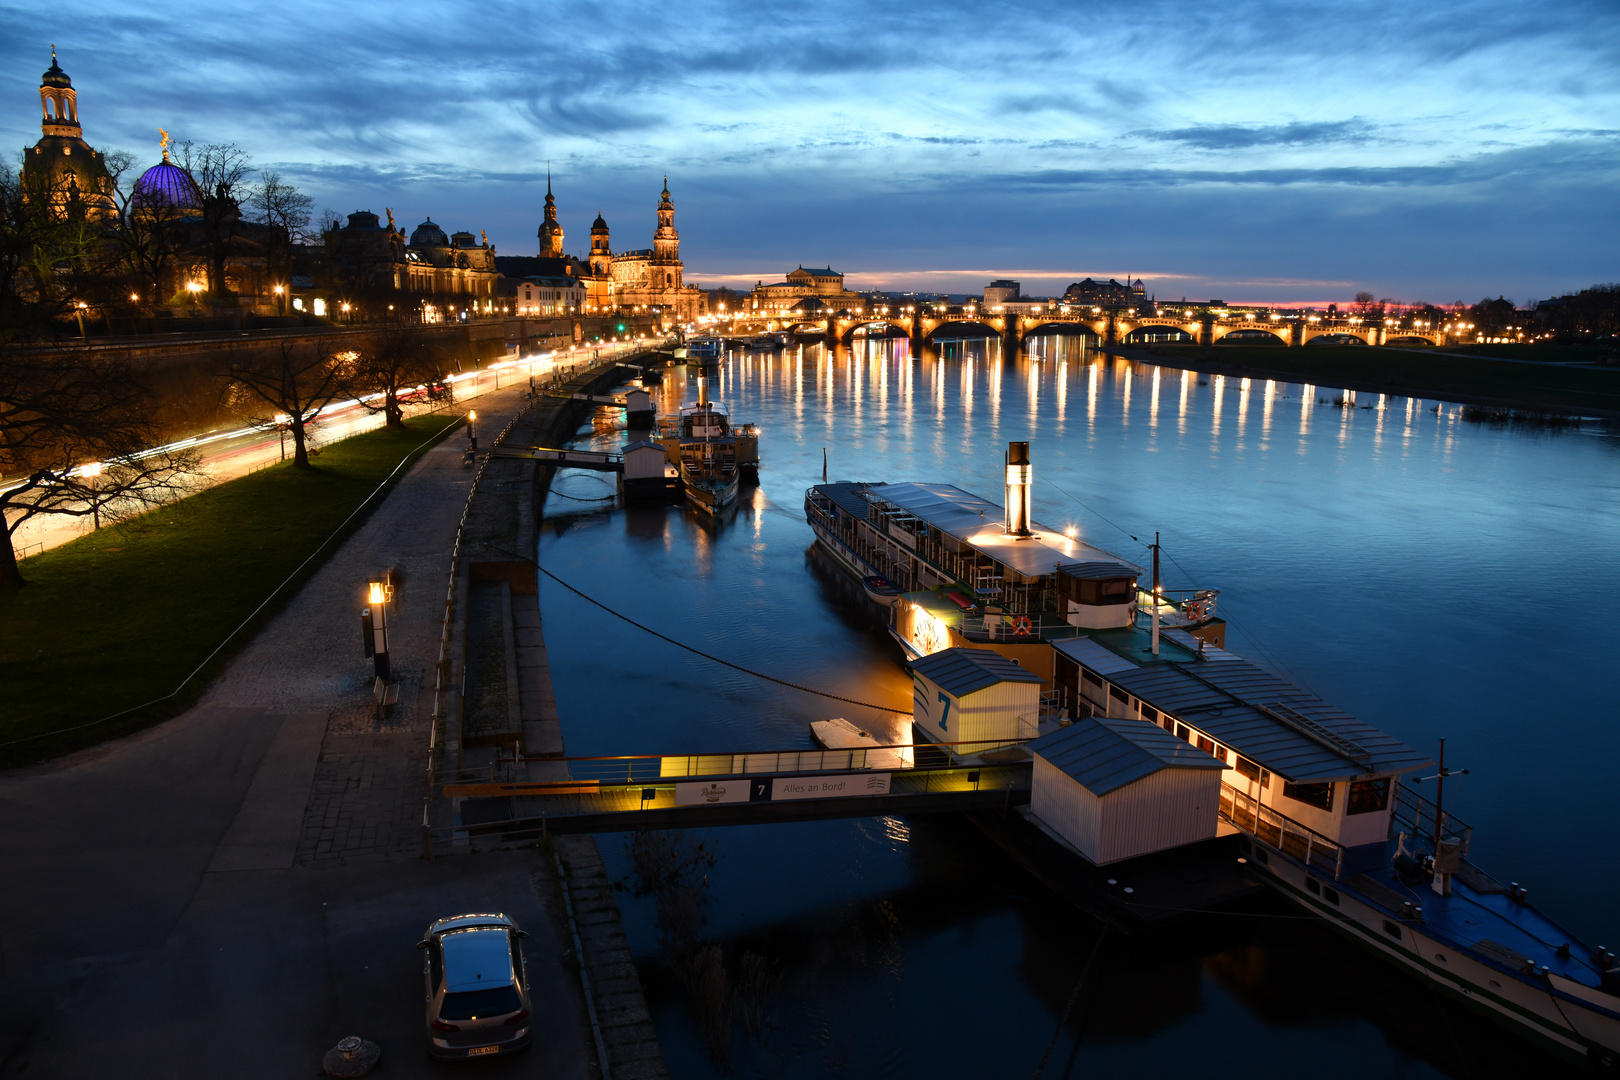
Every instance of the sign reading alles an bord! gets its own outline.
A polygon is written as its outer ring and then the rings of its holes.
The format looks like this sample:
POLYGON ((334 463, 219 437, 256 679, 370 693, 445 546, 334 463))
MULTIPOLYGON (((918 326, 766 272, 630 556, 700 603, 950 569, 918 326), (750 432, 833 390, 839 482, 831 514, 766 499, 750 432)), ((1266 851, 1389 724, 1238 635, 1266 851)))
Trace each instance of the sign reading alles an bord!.
POLYGON ((684 782, 676 784, 675 801, 676 806, 696 806, 735 803, 882 795, 890 794, 890 773, 857 773, 840 775, 729 778, 724 780, 684 782))

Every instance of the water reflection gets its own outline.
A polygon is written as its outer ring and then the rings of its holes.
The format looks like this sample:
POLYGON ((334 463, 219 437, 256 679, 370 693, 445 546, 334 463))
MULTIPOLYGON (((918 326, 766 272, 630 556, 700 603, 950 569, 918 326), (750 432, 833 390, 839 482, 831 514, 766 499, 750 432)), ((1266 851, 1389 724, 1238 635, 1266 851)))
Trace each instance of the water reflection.
MULTIPOLYGON (((1234 649, 1276 666, 1348 710, 1421 747, 1443 733, 1465 748, 1472 776, 1454 795, 1486 868, 1533 885, 1549 908, 1592 940, 1613 940, 1620 860, 1598 799, 1620 743, 1604 676, 1620 637, 1608 620, 1570 630, 1563 612, 1523 587, 1523 562, 1551 558, 1572 570, 1599 611, 1620 604, 1620 572, 1610 550, 1620 531, 1620 472, 1615 439, 1600 431, 1529 433, 1466 424, 1450 404, 1368 395, 1282 382, 1224 387, 1224 380, 1088 352, 1004 360, 996 340, 947 342, 915 355, 903 339, 871 339, 849 349, 727 355, 720 381, 735 418, 761 423, 763 471, 732 520, 713 530, 678 506, 601 511, 602 477, 565 470, 557 475, 540 562, 612 607, 728 660, 855 700, 905 709, 911 689, 878 611, 813 545, 801 511, 803 489, 821 478, 823 446, 833 479, 941 480, 996 497, 1005 440, 1029 438, 1040 484, 1035 516, 1139 562, 1142 536, 1163 531, 1166 587, 1220 586, 1234 649)), ((708 928, 736 973, 748 953, 781 965, 773 1027, 733 1035, 733 1070, 757 1076, 1028 1074, 1052 1032, 1098 930, 1030 881, 962 817, 719 829, 708 928)), ((1279 906, 1250 917, 1207 918, 1164 936, 1105 944, 1097 980, 1059 1044, 1046 1075, 1182 1076, 1189 1061, 1216 1076, 1294 1072, 1307 1054, 1313 1075, 1552 1075, 1552 1066, 1279 906)), ((549 584, 541 592, 552 670, 570 754, 803 747, 808 721, 841 714, 873 731, 900 733, 906 718, 762 684, 647 638, 549 584)), ((650 910, 626 898, 627 927, 674 1076, 719 1076, 660 957, 650 910)), ((694 370, 673 369, 656 396, 664 411, 695 396, 694 370)), ((582 442, 616 448, 624 436, 583 427, 582 442)), ((603 838, 615 875, 628 873, 616 840, 603 838)))

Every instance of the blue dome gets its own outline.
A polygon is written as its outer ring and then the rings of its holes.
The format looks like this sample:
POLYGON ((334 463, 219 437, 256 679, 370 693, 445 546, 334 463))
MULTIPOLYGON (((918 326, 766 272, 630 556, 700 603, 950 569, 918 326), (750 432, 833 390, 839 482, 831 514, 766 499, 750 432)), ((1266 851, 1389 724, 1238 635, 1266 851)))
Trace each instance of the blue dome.
POLYGON ((136 183, 132 196, 133 203, 138 208, 152 210, 201 210, 201 195, 195 183, 186 171, 170 162, 165 154, 165 160, 143 173, 136 183))

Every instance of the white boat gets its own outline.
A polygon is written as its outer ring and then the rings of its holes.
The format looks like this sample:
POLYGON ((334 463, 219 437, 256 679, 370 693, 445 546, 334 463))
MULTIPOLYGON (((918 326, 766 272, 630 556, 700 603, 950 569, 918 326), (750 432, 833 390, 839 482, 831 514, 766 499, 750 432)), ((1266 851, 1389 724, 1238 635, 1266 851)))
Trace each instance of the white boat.
POLYGON ((809 726, 812 736, 818 744, 829 750, 849 750, 859 755, 852 767, 885 770, 908 769, 914 767, 914 755, 909 745, 895 745, 879 743, 872 735, 843 718, 833 718, 811 722, 809 726))

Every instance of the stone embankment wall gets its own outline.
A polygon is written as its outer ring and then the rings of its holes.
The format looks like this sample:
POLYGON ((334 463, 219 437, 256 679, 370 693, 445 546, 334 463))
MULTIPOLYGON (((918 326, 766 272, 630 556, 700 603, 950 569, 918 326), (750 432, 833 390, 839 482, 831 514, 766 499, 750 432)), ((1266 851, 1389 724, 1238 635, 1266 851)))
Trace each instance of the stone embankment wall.
MULTIPOLYGON (((443 776, 484 772, 504 780, 568 780, 564 756, 564 725, 557 712, 546 654, 534 563, 543 506, 555 468, 531 460, 491 458, 470 504, 455 590, 450 694, 446 695, 443 776), (522 748, 521 764, 512 749, 522 748)), ((593 836, 557 837, 554 849, 568 886, 585 985, 591 1001, 593 1031, 613 1080, 666 1080, 668 1075, 622 926, 612 887, 593 836)), ((512 423, 503 445, 563 446, 591 416, 594 405, 542 395, 512 423)), ((603 392, 634 374, 613 361, 584 369, 555 388, 560 394, 603 392)), ((440 803, 435 816, 441 827, 460 825, 457 807, 440 803)))

